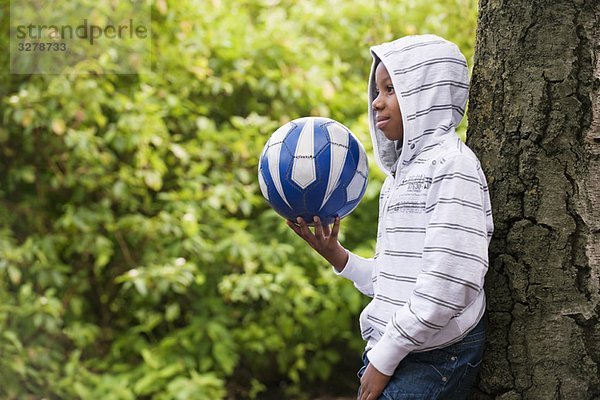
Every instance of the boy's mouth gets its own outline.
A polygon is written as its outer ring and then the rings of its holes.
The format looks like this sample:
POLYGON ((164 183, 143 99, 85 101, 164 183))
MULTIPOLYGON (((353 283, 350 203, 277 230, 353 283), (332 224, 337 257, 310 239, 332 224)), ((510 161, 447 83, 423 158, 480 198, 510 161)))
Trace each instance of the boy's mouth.
POLYGON ((389 117, 377 117, 376 121, 376 125, 378 129, 383 129, 390 119, 389 117))

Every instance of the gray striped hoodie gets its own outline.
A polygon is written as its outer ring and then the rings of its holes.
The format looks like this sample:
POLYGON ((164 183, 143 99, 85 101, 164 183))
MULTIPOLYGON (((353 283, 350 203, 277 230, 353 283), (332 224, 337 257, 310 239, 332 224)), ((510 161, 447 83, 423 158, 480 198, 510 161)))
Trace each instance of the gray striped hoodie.
POLYGON ((476 156, 456 135, 455 130, 463 116, 468 95, 468 68, 464 57, 455 45, 435 35, 405 37, 395 41, 371 47, 373 62, 369 82, 369 123, 377 165, 388 175, 381 189, 377 243, 374 257, 367 260, 349 252, 349 261, 340 275, 352 280, 357 288, 372 299, 360 316, 361 333, 367 344, 369 361, 382 373, 391 376, 401 360, 410 352, 419 352, 443 347, 461 340, 481 319, 485 308, 484 279, 488 266, 488 244, 493 231, 491 208, 486 180, 476 156), (371 104, 375 96, 375 67, 382 61, 391 76, 402 114, 404 130, 402 143, 390 141, 377 129, 371 104))

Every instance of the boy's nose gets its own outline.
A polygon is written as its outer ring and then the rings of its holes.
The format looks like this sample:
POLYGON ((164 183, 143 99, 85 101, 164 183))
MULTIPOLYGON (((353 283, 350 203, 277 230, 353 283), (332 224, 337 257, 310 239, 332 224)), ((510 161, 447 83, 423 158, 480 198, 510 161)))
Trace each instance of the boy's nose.
POLYGON ((380 94, 378 94, 372 102, 372 106, 373 110, 377 111, 381 109, 381 101, 379 101, 380 94))

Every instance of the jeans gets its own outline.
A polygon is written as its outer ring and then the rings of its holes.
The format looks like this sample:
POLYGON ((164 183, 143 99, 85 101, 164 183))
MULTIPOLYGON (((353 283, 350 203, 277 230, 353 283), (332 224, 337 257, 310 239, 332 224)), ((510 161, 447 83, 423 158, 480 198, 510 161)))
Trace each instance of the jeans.
MULTIPOLYGON (((483 318, 474 329, 461 341, 444 348, 418 353, 410 353, 400 363, 378 400, 419 399, 435 399, 460 400, 466 398, 476 380, 481 364, 485 341, 485 333, 483 318)), ((364 365, 357 374, 360 379, 369 363, 366 352, 362 355, 364 365)))

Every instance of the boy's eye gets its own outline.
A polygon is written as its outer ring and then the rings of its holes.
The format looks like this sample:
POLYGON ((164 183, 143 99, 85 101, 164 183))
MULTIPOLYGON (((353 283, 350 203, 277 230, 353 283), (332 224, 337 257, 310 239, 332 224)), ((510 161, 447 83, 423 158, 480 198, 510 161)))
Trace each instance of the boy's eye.
MULTIPOLYGON (((392 94, 394 93, 394 89, 393 85, 389 85, 385 87, 385 93, 388 94, 392 94)), ((375 96, 378 96, 380 94, 380 90, 376 88, 375 91, 375 96)))

